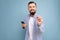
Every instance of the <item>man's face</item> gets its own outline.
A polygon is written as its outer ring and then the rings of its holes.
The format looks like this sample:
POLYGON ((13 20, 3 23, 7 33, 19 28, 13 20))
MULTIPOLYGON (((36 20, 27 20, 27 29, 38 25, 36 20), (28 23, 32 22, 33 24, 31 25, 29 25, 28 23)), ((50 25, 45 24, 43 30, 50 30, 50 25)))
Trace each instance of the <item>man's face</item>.
POLYGON ((33 3, 32 3, 28 5, 28 9, 31 15, 34 15, 36 11, 36 5, 33 3))

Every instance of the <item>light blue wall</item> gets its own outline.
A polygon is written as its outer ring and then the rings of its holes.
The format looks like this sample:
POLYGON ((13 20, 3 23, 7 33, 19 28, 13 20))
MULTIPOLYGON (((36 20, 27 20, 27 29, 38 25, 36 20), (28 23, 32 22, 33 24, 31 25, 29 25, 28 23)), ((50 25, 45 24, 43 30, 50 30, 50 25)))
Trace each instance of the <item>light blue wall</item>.
MULTIPOLYGON (((27 3, 31 0, 0 0, 0 40, 24 40, 25 32, 26 31, 22 29, 20 21, 21 22, 24 18, 28 13, 29 13, 27 7, 27 3)), ((60 2, 59 4, 60 0, 34 0, 37 4, 37 14, 41 15, 43 17, 45 24, 45 30, 46 30, 43 34, 43 40, 60 40, 60 11, 59 13, 60 9, 60 2)))

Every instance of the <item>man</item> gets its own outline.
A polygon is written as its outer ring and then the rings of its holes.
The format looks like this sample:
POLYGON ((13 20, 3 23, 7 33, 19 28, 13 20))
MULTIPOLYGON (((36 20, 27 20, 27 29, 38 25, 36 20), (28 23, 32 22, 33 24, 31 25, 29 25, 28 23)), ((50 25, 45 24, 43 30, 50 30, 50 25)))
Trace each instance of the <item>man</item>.
POLYGON ((25 40, 42 40, 42 34, 44 31, 43 21, 42 17, 36 14, 37 7, 35 2, 31 1, 28 3, 28 9, 30 14, 24 19, 26 19, 24 23, 23 21, 22 24, 23 22, 22 27, 25 28, 26 31, 25 40))

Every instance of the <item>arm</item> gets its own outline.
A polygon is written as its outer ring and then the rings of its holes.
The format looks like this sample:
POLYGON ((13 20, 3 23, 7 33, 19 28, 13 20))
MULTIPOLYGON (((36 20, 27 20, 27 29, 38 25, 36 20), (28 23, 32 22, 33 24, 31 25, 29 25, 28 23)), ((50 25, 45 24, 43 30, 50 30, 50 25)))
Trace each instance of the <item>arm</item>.
POLYGON ((38 29, 40 32, 44 32, 44 25, 43 20, 41 16, 38 16, 37 19, 37 25, 38 29))
POLYGON ((23 29, 27 30, 28 20, 28 14, 24 19, 24 23, 26 24, 22 24, 22 27, 26 27, 23 29))
POLYGON ((38 30, 41 32, 44 32, 45 31, 44 26, 43 22, 40 26, 36 25, 38 26, 38 30))

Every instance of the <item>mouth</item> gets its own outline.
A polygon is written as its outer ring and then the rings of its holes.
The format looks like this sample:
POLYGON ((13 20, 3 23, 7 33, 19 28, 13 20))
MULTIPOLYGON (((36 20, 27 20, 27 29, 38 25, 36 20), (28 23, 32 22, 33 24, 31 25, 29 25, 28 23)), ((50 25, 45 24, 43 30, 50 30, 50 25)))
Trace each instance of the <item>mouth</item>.
POLYGON ((36 11, 30 11, 32 13, 36 11))
POLYGON ((29 11, 32 12, 36 12, 33 10, 29 11))
POLYGON ((37 12, 34 11, 30 11, 30 14, 33 15, 37 12))

